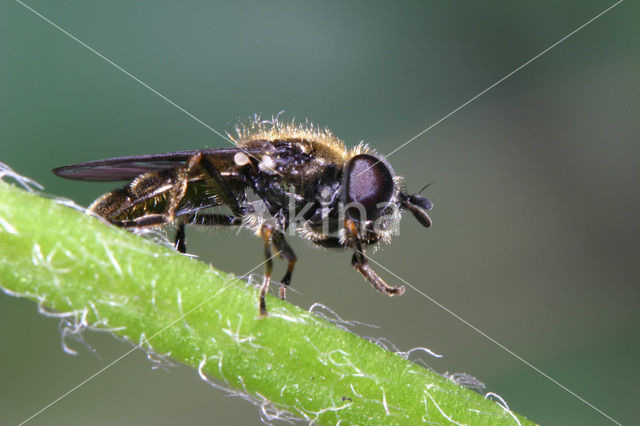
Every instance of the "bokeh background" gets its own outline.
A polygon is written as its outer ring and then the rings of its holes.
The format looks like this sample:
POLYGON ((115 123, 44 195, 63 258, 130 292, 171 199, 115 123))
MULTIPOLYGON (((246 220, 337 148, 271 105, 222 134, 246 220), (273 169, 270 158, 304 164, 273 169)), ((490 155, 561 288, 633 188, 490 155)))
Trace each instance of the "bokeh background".
MULTIPOLYGON (((435 201, 434 226, 426 231, 408 214, 393 245, 377 253, 373 258, 625 425, 638 422, 640 266, 640 39, 638 3, 626 1, 388 158, 413 191, 434 180, 426 194, 435 201)), ((328 127, 352 146, 362 139, 386 154, 613 4, 606 1, 530 2, 201 2, 59 1, 29 0, 29 5, 222 133, 258 112, 268 117, 285 109, 284 117, 306 118, 328 127)), ((228 143, 16 2, 0 3, 0 160, 44 185, 48 193, 69 197, 84 205, 115 185, 65 181, 50 174, 51 167, 113 156, 224 146, 228 143)), ((608 420, 415 291, 394 300, 378 295, 351 269, 349 253, 323 253, 296 239, 292 243, 299 256, 290 302, 306 307, 319 301, 346 318, 381 326, 365 333, 387 338, 403 350, 424 346, 444 355, 444 359, 423 359, 438 372, 468 372, 503 397, 511 408, 543 424, 609 424, 608 420)), ((202 382, 190 367, 154 371, 142 353, 133 353, 32 420, 33 425, 100 424, 259 424, 257 409, 240 399, 227 397, 202 382)), ((86 334, 98 357, 82 347, 74 358, 61 350, 57 321, 37 314, 35 304, 0 294, 0 423, 15 425, 129 349, 128 345, 106 335, 86 334)), ((260 244, 252 235, 191 230, 190 249, 219 268, 241 274, 262 260, 260 244)), ((398 281, 378 267, 390 284, 398 281)))

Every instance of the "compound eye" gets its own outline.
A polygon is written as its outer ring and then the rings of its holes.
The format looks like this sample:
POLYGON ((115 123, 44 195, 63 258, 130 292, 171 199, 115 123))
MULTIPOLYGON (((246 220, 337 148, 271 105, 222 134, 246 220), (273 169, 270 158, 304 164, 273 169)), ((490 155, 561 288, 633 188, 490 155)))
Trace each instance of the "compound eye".
POLYGON ((377 213, 380 208, 380 204, 389 202, 394 192, 394 185, 392 172, 388 166, 377 158, 373 156, 365 154, 361 154, 353 157, 348 164, 346 184, 346 200, 348 204, 352 204, 346 213, 353 218, 361 219, 361 214, 366 212, 366 219, 374 219, 377 213))

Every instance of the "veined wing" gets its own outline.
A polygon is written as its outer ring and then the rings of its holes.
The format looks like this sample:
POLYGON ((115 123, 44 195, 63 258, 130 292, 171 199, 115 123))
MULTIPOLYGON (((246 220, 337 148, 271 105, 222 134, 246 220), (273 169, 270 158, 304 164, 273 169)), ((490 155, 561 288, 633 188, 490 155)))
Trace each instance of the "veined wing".
POLYGON ((213 158, 216 162, 233 161, 234 154, 245 151, 237 147, 216 149, 195 150, 156 154, 110 158, 74 164, 53 169, 52 172, 61 177, 74 180, 93 181, 123 181, 132 180, 138 176, 148 172, 170 170, 184 165, 190 157, 200 152, 213 158))

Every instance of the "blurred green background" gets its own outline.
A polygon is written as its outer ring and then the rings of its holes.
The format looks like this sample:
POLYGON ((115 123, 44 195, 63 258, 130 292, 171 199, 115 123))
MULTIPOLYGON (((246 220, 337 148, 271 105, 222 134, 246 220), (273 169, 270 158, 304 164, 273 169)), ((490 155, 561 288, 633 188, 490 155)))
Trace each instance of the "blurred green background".
MULTIPOLYGON (((640 6, 627 0, 389 158, 413 191, 434 180, 426 194, 435 201, 434 226, 426 231, 408 214, 394 243, 373 258, 622 423, 633 424, 640 413, 639 370, 640 136, 640 6)), ((363 139, 386 154, 611 5, 604 1, 534 2, 272 2, 28 1, 29 5, 222 133, 258 112, 268 116, 280 112, 328 126, 351 146, 363 139)), ((225 146, 229 144, 13 0, 0 3, 0 161, 44 184, 48 193, 69 197, 84 205, 115 185, 66 181, 50 174, 51 167, 114 156, 225 146)), ((292 243, 299 257, 290 301, 305 308, 318 301, 347 318, 381 326, 363 333, 388 338, 403 350, 422 345, 444 355, 444 359, 424 359, 437 372, 468 372, 502 396, 513 409, 543 424, 608 424, 605 418, 413 290, 394 300, 378 295, 351 269, 349 253, 323 253, 296 239, 292 243)), ((208 387, 190 367, 154 370, 143 354, 133 353, 32 420, 33 425, 100 424, 259 424, 257 408, 208 387)), ((37 314, 34 303, 0 294, 0 424, 16 424, 131 348, 108 335, 86 333, 98 356, 80 347, 77 357, 62 352, 57 321, 37 314)), ((190 231, 190 250, 222 269, 242 274, 262 260, 260 242, 247 233, 190 231)), ((391 285, 398 281, 378 268, 391 285)))

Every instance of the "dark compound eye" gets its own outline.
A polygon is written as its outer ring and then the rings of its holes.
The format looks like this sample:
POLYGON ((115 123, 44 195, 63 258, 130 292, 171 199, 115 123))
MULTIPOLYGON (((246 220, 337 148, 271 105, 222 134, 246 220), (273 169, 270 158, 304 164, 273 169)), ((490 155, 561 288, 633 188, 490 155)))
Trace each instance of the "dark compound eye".
MULTIPOLYGON (((353 157, 350 161, 347 167, 346 188, 346 202, 355 204, 359 203, 364 209, 369 220, 374 219, 376 214, 379 209, 379 204, 388 202, 393 195, 394 187, 392 170, 384 163, 372 155, 362 154, 353 157)), ((354 218, 360 219, 361 211, 357 208, 350 208, 347 212, 348 215, 354 218)))

